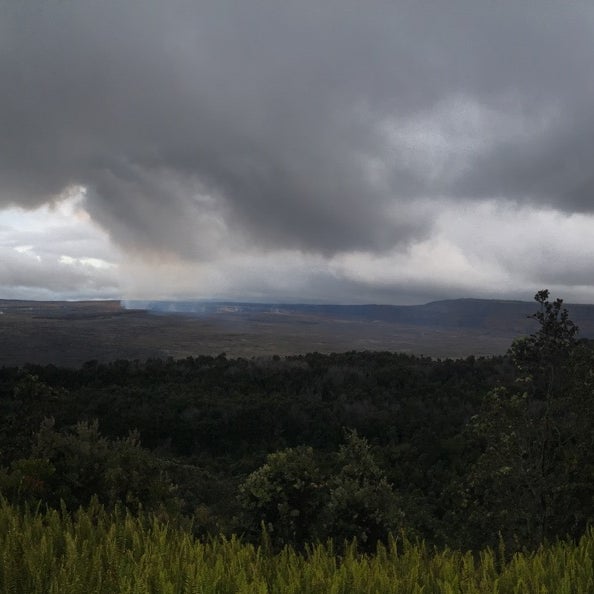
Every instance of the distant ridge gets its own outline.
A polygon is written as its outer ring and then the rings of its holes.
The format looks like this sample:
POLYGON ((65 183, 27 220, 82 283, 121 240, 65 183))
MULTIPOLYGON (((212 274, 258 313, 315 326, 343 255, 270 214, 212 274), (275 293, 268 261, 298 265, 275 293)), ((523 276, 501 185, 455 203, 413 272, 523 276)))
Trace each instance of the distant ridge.
MULTIPOLYGON (((135 300, 121 302, 124 307, 158 313, 174 313, 198 316, 234 315, 238 316, 255 315, 313 316, 332 320, 378 322, 437 328, 454 328, 527 334, 535 330, 535 321, 527 317, 537 311, 535 302, 462 298, 436 301, 421 305, 356 305, 253 303, 226 301, 145 301, 135 300)), ((571 318, 580 328, 581 337, 594 337, 594 305, 565 304, 571 318)))

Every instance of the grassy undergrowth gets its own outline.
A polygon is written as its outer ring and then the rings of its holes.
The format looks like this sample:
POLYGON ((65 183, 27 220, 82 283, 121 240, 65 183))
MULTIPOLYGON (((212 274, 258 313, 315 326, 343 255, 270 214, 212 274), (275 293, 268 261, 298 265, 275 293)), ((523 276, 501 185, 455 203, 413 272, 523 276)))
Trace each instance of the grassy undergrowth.
POLYGON ((20 594, 51 593, 60 594, 169 593, 173 594, 196 593, 344 593, 463 594, 468 593, 513 594, 591 594, 594 590, 594 531, 590 531, 576 544, 559 542, 530 554, 517 554, 506 561, 501 561, 501 553, 486 550, 477 555, 450 550, 436 551, 424 546, 394 540, 386 547, 380 545, 374 555, 359 554, 353 544, 339 551, 330 544, 312 546, 303 554, 288 548, 274 555, 265 547, 242 543, 238 538, 217 538, 207 542, 196 540, 188 531, 170 526, 153 517, 136 517, 123 512, 107 513, 96 505, 72 515, 55 512, 20 511, 4 502, 0 504, 0 591, 20 594))

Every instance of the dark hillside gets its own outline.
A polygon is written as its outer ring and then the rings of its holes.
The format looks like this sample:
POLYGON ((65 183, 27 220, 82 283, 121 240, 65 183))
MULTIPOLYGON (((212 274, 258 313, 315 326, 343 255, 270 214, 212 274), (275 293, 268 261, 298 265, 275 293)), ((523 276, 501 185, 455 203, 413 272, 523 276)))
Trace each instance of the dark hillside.
MULTIPOLYGON (((331 320, 381 322, 433 328, 451 328, 500 331, 511 334, 523 334, 532 332, 535 327, 535 322, 527 317, 534 312, 534 303, 518 301, 474 299, 441 300, 421 305, 406 306, 389 305, 277 304, 231 302, 195 302, 157 301, 147 302, 137 301, 123 302, 130 307, 163 313, 182 313, 198 316, 217 316, 234 314, 242 317, 264 314, 280 316, 307 316, 331 320)), ((594 336, 594 305, 566 305, 571 316, 580 327, 584 336, 594 336)))

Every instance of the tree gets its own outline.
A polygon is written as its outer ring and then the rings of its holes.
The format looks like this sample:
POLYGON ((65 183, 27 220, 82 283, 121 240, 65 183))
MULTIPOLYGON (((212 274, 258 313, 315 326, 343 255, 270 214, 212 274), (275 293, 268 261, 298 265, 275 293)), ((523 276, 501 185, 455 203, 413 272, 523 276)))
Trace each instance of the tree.
POLYGON ((368 442, 354 431, 345 431, 345 443, 326 462, 325 469, 318 463, 314 450, 310 447, 289 448, 269 455, 265 465, 253 472, 240 487, 239 497, 244 513, 244 522, 252 537, 257 536, 263 523, 273 544, 278 547, 288 544, 300 546, 305 543, 332 538, 339 542, 356 538, 364 548, 374 549, 378 540, 385 540, 389 533, 402 527, 402 516, 396 495, 375 460, 368 442))
POLYGON ((570 319, 561 299, 549 302, 549 291, 543 290, 534 295, 539 308, 531 317, 538 322, 538 330, 528 337, 514 342, 509 352, 516 370, 516 388, 499 387, 485 398, 482 413, 473 419, 472 428, 484 448, 468 479, 466 493, 470 524, 475 526, 474 541, 477 545, 491 544, 499 531, 510 546, 516 547, 522 544, 537 545, 550 538, 578 533, 584 526, 584 510, 576 500, 578 492, 583 491, 583 479, 577 468, 585 464, 586 451, 582 446, 589 433, 580 428, 579 416, 587 413, 581 387, 584 383, 583 351, 577 340, 578 328, 570 319), (480 543, 481 535, 487 537, 480 543))
POLYGON ((518 380, 525 385, 528 395, 547 402, 554 398, 559 398, 570 385, 568 380, 570 371, 569 362, 577 343, 578 326, 569 317, 567 309, 563 307, 563 299, 557 299, 553 302, 548 302, 549 290, 538 291, 534 298, 540 307, 536 312, 528 317, 537 321, 539 325, 538 331, 528 337, 514 341, 509 351, 511 357, 518 372, 518 380))
POLYGON ((337 454, 335 472, 329 478, 329 498, 325 508, 325 533, 339 542, 356 538, 366 549, 374 549, 378 540, 385 540, 388 534, 402 528, 403 524, 403 516, 398 499, 384 473, 377 464, 368 441, 353 430, 347 430, 345 434, 345 444, 341 445, 337 454))
MULTIPOLYGON (((32 461, 45 461, 52 470, 50 476, 41 477, 48 486, 44 498, 48 503, 59 506, 62 499, 71 510, 86 504, 94 497, 108 506, 115 506, 119 501, 135 511, 141 508, 177 512, 179 505, 176 495, 176 486, 170 481, 160 460, 140 446, 138 435, 132 431, 126 438, 112 440, 100 435, 97 420, 91 423, 81 422, 69 431, 60 432, 55 429, 53 419, 46 419, 42 423, 32 450, 32 461)), ((41 470, 47 473, 42 465, 41 470)))
POLYGON ((326 487, 312 447, 300 446, 269 454, 264 465, 249 475, 239 489, 239 500, 243 510, 243 523, 252 538, 258 536, 263 523, 274 546, 281 547, 287 544, 299 545, 317 539, 318 520, 325 498, 324 491, 326 487))

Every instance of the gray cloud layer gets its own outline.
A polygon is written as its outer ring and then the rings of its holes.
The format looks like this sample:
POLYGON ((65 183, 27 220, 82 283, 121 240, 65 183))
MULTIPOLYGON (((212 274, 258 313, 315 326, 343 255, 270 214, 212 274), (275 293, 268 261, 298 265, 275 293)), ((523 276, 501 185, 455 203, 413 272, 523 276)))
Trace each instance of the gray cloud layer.
POLYGON ((0 203, 36 206, 73 184, 87 187, 87 210, 124 248, 170 252, 190 259, 248 241, 267 249, 279 247, 329 254, 351 250, 383 250, 429 233, 433 220, 419 200, 500 198, 549 205, 565 211, 593 212, 594 114, 594 8, 590 2, 384 1, 217 1, 3 0, 0 6, 0 203))

